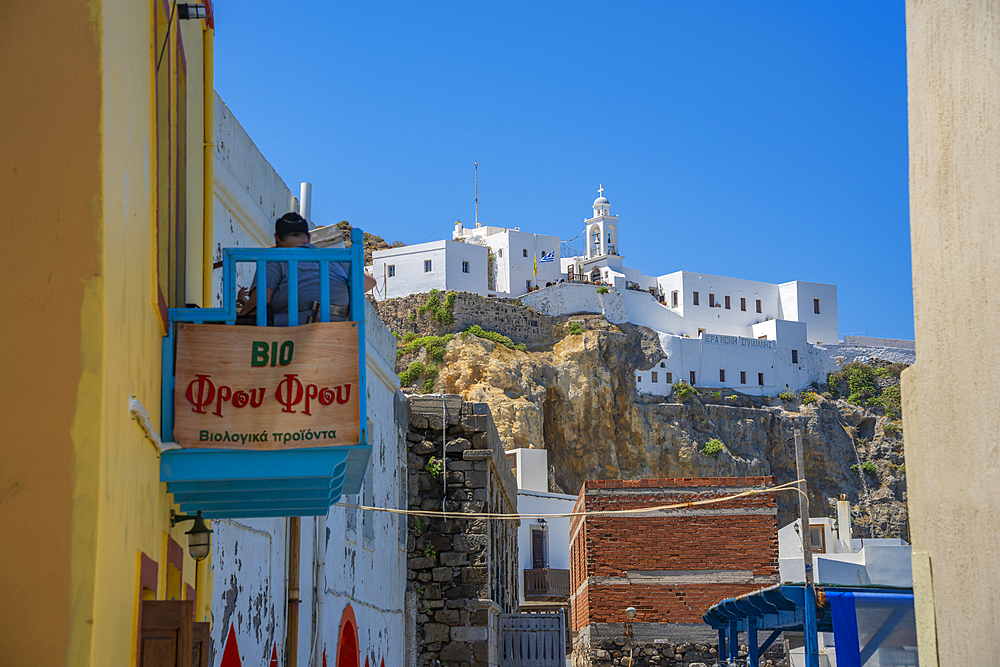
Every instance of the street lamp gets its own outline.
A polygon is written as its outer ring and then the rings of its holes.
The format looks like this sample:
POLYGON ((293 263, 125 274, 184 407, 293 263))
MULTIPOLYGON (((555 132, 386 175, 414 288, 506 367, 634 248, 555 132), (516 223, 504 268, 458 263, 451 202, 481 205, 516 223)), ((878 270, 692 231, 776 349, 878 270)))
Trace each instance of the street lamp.
POLYGON ((625 610, 626 621, 625 619, 625 637, 632 637, 632 632, 630 622, 634 620, 637 614, 637 610, 631 606, 625 610))
POLYGON ((210 551, 210 536, 213 531, 207 527, 203 518, 200 510, 194 515, 178 515, 171 509, 171 527, 173 527, 178 523, 186 521, 194 521, 193 526, 187 533, 189 540, 189 553, 194 560, 198 561, 202 560, 208 556, 210 551))

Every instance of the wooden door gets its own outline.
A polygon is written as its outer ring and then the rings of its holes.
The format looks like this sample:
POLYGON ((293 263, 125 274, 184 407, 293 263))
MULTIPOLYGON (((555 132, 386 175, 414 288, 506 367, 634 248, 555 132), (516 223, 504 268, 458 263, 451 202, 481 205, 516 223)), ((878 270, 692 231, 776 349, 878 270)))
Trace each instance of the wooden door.
POLYGON ((208 667, 209 663, 208 658, 209 654, 210 636, 210 623, 206 622, 195 622, 193 625, 193 634, 191 656, 191 667, 208 667))
POLYGON ((194 627, 194 601, 181 601, 143 601, 139 667, 191 667, 194 627))

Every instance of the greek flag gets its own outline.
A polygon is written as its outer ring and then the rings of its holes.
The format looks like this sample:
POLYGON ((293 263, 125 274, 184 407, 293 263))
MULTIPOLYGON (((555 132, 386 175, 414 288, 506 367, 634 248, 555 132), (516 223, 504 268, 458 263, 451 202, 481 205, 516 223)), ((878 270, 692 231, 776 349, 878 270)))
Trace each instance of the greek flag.
POLYGON ((543 262, 553 262, 554 260, 554 251, 547 254, 543 254, 542 258, 538 261, 543 262))

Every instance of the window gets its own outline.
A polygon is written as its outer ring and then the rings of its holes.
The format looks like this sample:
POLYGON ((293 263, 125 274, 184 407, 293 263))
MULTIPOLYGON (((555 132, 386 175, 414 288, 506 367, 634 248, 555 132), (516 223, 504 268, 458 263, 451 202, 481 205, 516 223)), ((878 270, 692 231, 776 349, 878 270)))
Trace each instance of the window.
POLYGON ((470 273, 469 261, 463 261, 462 264, 462 272, 465 273, 470 273))
POLYGON ((758 373, 758 382, 759 386, 764 386, 764 373, 760 372, 762 373, 758 373))
POLYGON ((820 314, 820 301, 818 298, 814 299, 813 298, 814 304, 814 314, 820 314))
POLYGON ((746 311, 746 298, 741 298, 741 311, 746 311))
POLYGON ((690 371, 690 384, 693 385, 696 383, 696 372, 694 371, 690 371))
POLYGON ((523 249, 523 257, 528 257, 527 249, 523 249))
POLYGON ((677 290, 673 290, 671 296, 672 307, 678 307, 679 294, 677 290))
POLYGON ((665 375, 665 382, 668 384, 672 384, 672 373, 668 372, 665 375))
POLYGON ((725 371, 724 369, 720 369, 719 374, 720 378, 720 382, 724 383, 725 381, 725 371))
POLYGON ((758 313, 762 313, 762 305, 761 300, 757 299, 756 302, 756 312, 758 313))
POLYGON ((526 280, 526 289, 530 291, 531 289, 531 282, 530 280, 526 280))
POLYGON ((642 381, 642 377, 643 376, 639 375, 637 377, 637 382, 641 383, 642 381))
POLYGON ((660 362, 660 368, 665 368, 665 362, 660 362))
POLYGON ((424 263, 424 272, 431 272, 432 270, 432 260, 425 260, 424 263))
POLYGON ((498 257, 503 257, 503 250, 501 247, 497 252, 498 257))
POLYGON ((699 305, 699 294, 697 291, 693 292, 692 304, 696 306, 699 305))
POLYGON ((698 331, 698 337, 700 337, 704 334, 706 333, 706 329, 702 328, 699 328, 698 331))
POLYGON ((796 350, 792 350, 791 353, 791 359, 793 364, 797 364, 798 362, 798 351, 796 350))
POLYGON ((730 296, 726 295, 724 298, 725 302, 725 309, 731 309, 730 300, 730 296))
POLYGON ((825 524, 810 524, 810 538, 812 550, 813 553, 826 553, 825 532, 825 524))
POLYGON ((651 373, 651 382, 653 383, 657 383, 658 379, 658 377, 657 372, 653 371, 651 373))
POLYGON ((746 383, 746 371, 740 371, 740 384, 745 385, 746 383))
POLYGON ((390 277, 394 277, 395 275, 395 265, 388 265, 387 268, 387 276, 390 277))
POLYGON ((715 297, 714 293, 710 293, 709 296, 709 306, 710 308, 714 308, 716 304, 715 303, 715 297))

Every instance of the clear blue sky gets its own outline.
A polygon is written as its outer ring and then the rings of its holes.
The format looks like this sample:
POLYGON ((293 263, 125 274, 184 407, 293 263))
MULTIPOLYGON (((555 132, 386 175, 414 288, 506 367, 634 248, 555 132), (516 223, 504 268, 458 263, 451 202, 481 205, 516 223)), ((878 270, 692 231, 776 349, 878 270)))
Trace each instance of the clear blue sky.
POLYGON ((620 245, 626 264, 654 275, 684 270, 778 282, 797 279, 838 284, 840 333, 913 338, 908 210, 904 7, 902 2, 806 3, 802 2, 496 3, 346 3, 336 2, 242 3, 217 1, 216 89, 293 192, 304 179, 314 184, 313 220, 323 225, 345 220, 392 241, 414 243, 449 237, 455 218, 473 224, 474 162, 479 161, 480 221, 571 238, 579 233, 601 182, 620 223, 620 245))

